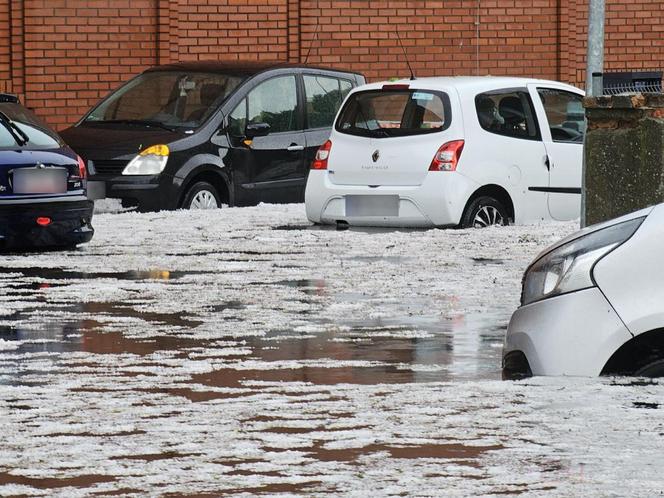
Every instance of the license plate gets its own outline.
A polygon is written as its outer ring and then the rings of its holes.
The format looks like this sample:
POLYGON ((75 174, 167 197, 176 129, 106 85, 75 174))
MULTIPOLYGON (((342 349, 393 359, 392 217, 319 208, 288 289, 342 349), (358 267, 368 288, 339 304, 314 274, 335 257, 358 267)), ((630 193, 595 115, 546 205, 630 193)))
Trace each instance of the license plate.
POLYGON ((16 194, 49 194, 66 193, 67 189, 67 170, 63 168, 21 168, 13 171, 12 178, 13 192, 16 194))
POLYGON ((346 216, 398 216, 399 210, 399 196, 393 195, 350 195, 346 197, 346 216))

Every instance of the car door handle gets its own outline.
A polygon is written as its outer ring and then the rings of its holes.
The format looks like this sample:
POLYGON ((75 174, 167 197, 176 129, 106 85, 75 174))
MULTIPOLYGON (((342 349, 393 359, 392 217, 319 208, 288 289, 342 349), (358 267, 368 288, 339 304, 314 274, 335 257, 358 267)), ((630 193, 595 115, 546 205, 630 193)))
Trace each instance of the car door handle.
POLYGON ((544 161, 544 163, 548 171, 549 170, 550 172, 551 167, 551 163, 550 159, 548 155, 546 155, 544 161))
POLYGON ((287 146, 287 151, 291 152, 300 151, 304 150, 304 145, 299 145, 293 144, 288 147, 287 146))

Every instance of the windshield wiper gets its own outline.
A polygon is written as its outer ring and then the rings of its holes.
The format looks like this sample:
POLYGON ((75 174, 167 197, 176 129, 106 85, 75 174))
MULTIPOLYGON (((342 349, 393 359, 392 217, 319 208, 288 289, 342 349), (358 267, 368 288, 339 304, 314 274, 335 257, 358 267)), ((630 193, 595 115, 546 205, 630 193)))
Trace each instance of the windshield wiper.
POLYGON ((21 146, 26 145, 29 141, 29 136, 14 123, 4 112, 0 111, 0 122, 7 130, 10 133, 20 147, 21 146))
POLYGON ((141 126, 160 128, 169 131, 175 131, 175 129, 164 124, 158 121, 145 120, 137 119, 114 119, 112 120, 86 121, 89 123, 96 123, 106 124, 110 123, 115 124, 133 124, 141 126))

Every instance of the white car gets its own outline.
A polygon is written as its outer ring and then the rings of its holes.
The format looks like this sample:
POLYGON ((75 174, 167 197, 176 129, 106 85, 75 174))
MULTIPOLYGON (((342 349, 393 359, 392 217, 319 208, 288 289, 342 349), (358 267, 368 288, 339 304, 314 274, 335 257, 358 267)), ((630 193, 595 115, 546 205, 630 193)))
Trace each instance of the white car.
POLYGON ((610 221, 589 227, 566 238, 544 251, 527 269, 524 276, 521 306, 512 316, 505 339, 503 362, 504 373, 510 378, 527 375, 554 375, 587 376, 623 374, 656 377, 664 376, 664 268, 662 261, 664 250, 664 203, 610 221))
POLYGON ((521 223, 547 219, 567 220, 579 217, 583 134, 585 129, 582 91, 570 85, 552 81, 505 77, 442 77, 363 85, 349 94, 337 116, 330 138, 319 150, 310 170, 305 191, 306 214, 310 222, 327 224, 344 223, 369 226, 445 226, 481 227, 494 224, 521 223))

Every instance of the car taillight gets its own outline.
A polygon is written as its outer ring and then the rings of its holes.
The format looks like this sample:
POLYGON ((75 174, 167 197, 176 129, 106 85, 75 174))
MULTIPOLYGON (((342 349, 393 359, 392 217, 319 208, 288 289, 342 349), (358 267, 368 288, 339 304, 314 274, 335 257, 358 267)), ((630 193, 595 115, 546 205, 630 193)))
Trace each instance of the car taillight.
POLYGON ((78 165, 79 169, 79 177, 84 180, 87 176, 87 172, 85 164, 83 160, 80 156, 77 156, 78 165))
POLYGON ((327 170, 328 162, 329 157, 332 145, 331 140, 327 140, 318 150, 315 157, 314 161, 312 162, 311 169, 316 170, 327 170))
POLYGON ((455 141, 447 142, 440 147, 436 153, 430 165, 429 171, 455 171, 464 146, 464 140, 457 140, 455 141))

